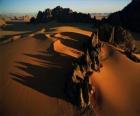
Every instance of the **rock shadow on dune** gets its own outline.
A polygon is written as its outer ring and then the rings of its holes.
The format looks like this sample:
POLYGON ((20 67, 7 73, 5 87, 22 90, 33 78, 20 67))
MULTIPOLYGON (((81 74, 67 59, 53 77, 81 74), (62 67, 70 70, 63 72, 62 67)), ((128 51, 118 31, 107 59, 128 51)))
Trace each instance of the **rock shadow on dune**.
POLYGON ((132 54, 124 52, 125 51, 116 50, 119 52, 123 55, 124 55, 130 60, 136 63, 140 63, 140 58, 136 56, 136 55, 132 53, 132 54))
POLYGON ((138 63, 140 63, 140 57, 139 59, 136 55, 132 54, 123 53, 125 56, 126 54, 126 57, 130 59, 132 61, 138 63))
POLYGON ((40 26, 33 25, 26 23, 28 22, 23 22, 19 21, 21 22, 14 21, 6 23, 9 25, 6 25, 3 29, 3 30, 8 31, 30 31, 30 32, 38 30, 42 27, 40 26))
POLYGON ((45 35, 45 34, 40 33, 33 36, 35 39, 41 40, 45 40, 48 39, 45 35))
POLYGON ((10 73, 10 76, 11 74, 13 80, 28 87, 32 88, 32 89, 37 91, 48 96, 53 97, 59 98, 64 100, 70 102, 65 95, 64 91, 66 79, 71 77, 72 75, 72 58, 68 56, 65 56, 55 52, 53 49, 53 48, 52 44, 51 47, 47 50, 49 51, 45 51, 39 52, 42 54, 23 54, 26 55, 28 57, 30 57, 36 59, 38 62, 43 64, 43 66, 33 64, 24 62, 16 62, 17 65, 19 65, 15 67, 25 72, 31 75, 32 76, 26 76, 25 74, 21 74, 13 72, 10 73))
POLYGON ((62 36, 69 36, 67 37, 74 39, 72 40, 62 39, 61 42, 65 45, 76 49, 82 51, 84 51, 85 46, 83 45, 87 44, 87 43, 90 39, 90 37, 89 36, 78 33, 72 32, 62 32, 62 34, 61 32, 62 36))
MULTIPOLYGON (((73 73, 72 62, 75 58, 71 56, 66 55, 56 52, 54 48, 54 43, 52 43, 48 49, 43 51, 39 51, 39 53, 35 54, 30 54, 24 53, 23 55, 27 56, 25 57, 30 57, 32 58, 41 65, 36 65, 36 64, 18 61, 16 61, 16 68, 32 76, 28 76, 26 75, 21 73, 21 74, 15 72, 11 72, 12 79, 17 82, 28 87, 32 88, 32 89, 37 91, 48 96, 53 97, 59 98, 71 103, 74 105, 78 104, 77 103, 69 100, 66 96, 64 91, 66 82, 68 80, 71 78, 73 73)), ((69 32, 65 32, 61 34, 64 35, 76 40, 78 40, 76 42, 71 40, 65 39, 62 40, 63 44, 70 47, 79 49, 83 50, 83 44, 87 41, 89 37, 78 33, 69 32)))

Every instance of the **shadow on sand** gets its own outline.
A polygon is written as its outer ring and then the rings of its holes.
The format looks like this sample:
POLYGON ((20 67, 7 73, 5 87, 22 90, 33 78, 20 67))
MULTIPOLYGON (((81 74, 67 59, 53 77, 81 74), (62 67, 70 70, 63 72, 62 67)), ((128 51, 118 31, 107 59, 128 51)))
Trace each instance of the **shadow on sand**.
POLYGON ((14 21, 16 22, 12 21, 14 22, 7 22, 7 24, 8 25, 4 26, 3 30, 8 31, 28 31, 33 32, 31 31, 36 31, 42 28, 41 26, 28 24, 27 22, 20 22, 14 21))
POLYGON ((35 39, 41 40, 45 40, 48 39, 45 35, 45 34, 40 33, 33 36, 35 39))
MULTIPOLYGON (((39 51, 39 53, 35 54, 24 54, 25 56, 33 58, 37 63, 42 65, 38 65, 24 62, 19 62, 21 61, 16 62, 16 68, 25 72, 31 75, 32 76, 27 76, 24 74, 22 74, 11 72, 12 79, 18 82, 35 90, 49 96, 59 98, 67 101, 70 102, 65 95, 64 91, 65 87, 65 81, 72 77, 73 71, 72 66, 72 62, 74 59, 73 57, 58 53, 54 51, 54 49, 53 42, 48 49, 43 51, 39 51)), ((80 46, 73 43, 73 44, 67 40, 64 39, 63 42, 65 45, 69 45, 71 47, 78 46, 77 49, 78 49, 82 48, 81 44, 80 46)), ((77 40, 78 38, 78 37, 83 36, 82 39, 87 38, 87 36, 79 35, 75 33, 77 40)), ((74 36, 74 33, 67 33, 69 34, 74 36)), ((76 103, 72 103, 73 105, 78 104, 76 103)), ((79 38, 79 42, 80 40, 81 42, 81 38, 79 38)), ((82 44, 82 42, 79 43, 82 44)))
POLYGON ((17 21, 10 21, 12 22, 7 22, 7 25, 3 27, 3 30, 8 31, 31 31, 29 32, 37 31, 43 28, 46 28, 47 31, 55 31, 55 29, 53 28, 60 26, 69 26, 78 27, 76 28, 81 29, 87 31, 91 31, 93 30, 91 26, 93 25, 89 24, 83 23, 76 24, 78 23, 61 23, 54 21, 49 22, 47 23, 31 24, 27 22, 17 21))
POLYGON ((86 46, 85 44, 89 44, 88 43, 90 39, 90 37, 89 36, 78 33, 72 32, 63 32, 61 33, 62 37, 58 37, 52 36, 53 37, 60 40, 62 43, 63 44, 66 46, 76 49, 80 51, 84 51, 86 46), (64 35, 64 37, 67 36, 72 39, 63 38, 64 35))
POLYGON ((123 56, 124 54, 127 58, 136 63, 140 63, 140 58, 135 55, 136 54, 124 52, 119 50, 116 51, 120 52, 123 56))
POLYGON ((53 44, 52 44, 48 51, 40 51, 40 54, 23 54, 27 56, 27 57, 31 57, 37 60, 37 62, 41 63, 43 65, 37 65, 29 63, 21 62, 15 62, 21 66, 17 66, 17 68, 26 72, 29 74, 33 75, 31 76, 26 76, 22 74, 12 73, 11 72, 12 78, 12 79, 35 90, 52 97, 55 97, 67 100, 64 94, 65 81, 67 77, 68 78, 71 77, 72 73, 71 62, 72 62, 72 58, 56 53, 53 49, 53 44))
POLYGON ((139 59, 136 55, 132 54, 123 53, 125 56, 126 54, 126 57, 130 59, 132 61, 138 63, 140 63, 140 57, 139 59))

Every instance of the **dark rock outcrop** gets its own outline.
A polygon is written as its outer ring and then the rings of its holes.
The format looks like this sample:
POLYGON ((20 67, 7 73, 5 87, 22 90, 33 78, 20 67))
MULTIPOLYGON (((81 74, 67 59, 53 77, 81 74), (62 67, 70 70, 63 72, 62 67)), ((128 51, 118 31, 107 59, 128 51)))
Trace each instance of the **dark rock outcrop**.
POLYGON ((108 24, 105 24, 101 25, 98 29, 98 35, 100 40, 107 42, 111 42, 113 44, 124 44, 129 41, 130 43, 130 41, 134 41, 134 39, 130 31, 127 30, 120 26, 113 26, 108 24))
POLYGON ((120 25, 124 27, 133 31, 140 32, 140 0, 132 0, 132 2, 126 6, 123 10, 113 13, 108 17, 108 22, 111 24, 116 25, 120 25))
MULTIPOLYGON (((38 23, 45 23, 52 20, 52 13, 51 9, 46 9, 44 12, 40 11, 39 11, 37 15, 36 20, 35 22, 38 23)), ((30 20, 30 22, 31 22, 31 21, 30 20)))
POLYGON ((60 6, 58 6, 53 9, 46 9, 44 12, 40 11, 38 13, 36 19, 35 17, 35 21, 34 18, 31 18, 30 22, 33 23, 31 22, 41 23, 45 23, 53 20, 57 20, 59 22, 79 22, 86 23, 90 23, 92 22, 92 18, 91 18, 90 14, 88 14, 73 12, 71 9, 67 8, 63 8, 60 6))
POLYGON ((112 29, 113 27, 110 25, 108 24, 104 24, 100 26, 99 27, 98 29, 99 39, 106 42, 110 42, 109 41, 111 35, 112 29))
POLYGON ((36 22, 35 16, 34 18, 33 16, 30 20, 30 23, 35 24, 36 22))

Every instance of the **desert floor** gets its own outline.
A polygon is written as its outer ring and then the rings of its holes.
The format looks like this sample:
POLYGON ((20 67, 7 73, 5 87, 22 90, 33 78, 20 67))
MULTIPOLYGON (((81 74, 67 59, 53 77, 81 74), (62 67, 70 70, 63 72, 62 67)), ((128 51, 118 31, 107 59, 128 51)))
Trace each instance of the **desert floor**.
MULTIPOLYGON (((71 75, 72 60, 78 57, 82 51, 82 43, 90 37, 92 29, 87 25, 65 25, 52 23, 54 25, 50 24, 43 26, 42 25, 38 27, 33 26, 33 31, 28 27, 22 31, 27 31, 23 37, 17 40, 0 46, 0 111, 2 115, 7 116, 77 116, 79 115, 76 107, 71 104, 65 97, 64 93, 65 81, 67 77, 71 75)), ((140 64, 132 61, 123 54, 116 48, 107 44, 106 43, 102 49, 102 61, 103 67, 100 72, 94 72, 92 76, 92 82, 96 89, 96 101, 94 101, 95 106, 94 109, 96 115, 103 116, 127 116, 125 115, 135 116, 140 115, 140 64)), ((10 31, 14 28, 7 27, 10 31)))

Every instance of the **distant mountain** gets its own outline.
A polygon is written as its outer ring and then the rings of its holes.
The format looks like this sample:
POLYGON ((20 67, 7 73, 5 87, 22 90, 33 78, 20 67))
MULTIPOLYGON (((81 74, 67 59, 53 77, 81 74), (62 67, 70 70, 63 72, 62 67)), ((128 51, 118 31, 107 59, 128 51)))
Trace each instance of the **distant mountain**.
POLYGON ((0 27, 4 26, 6 23, 4 19, 0 17, 0 27))
POLYGON ((27 16, 25 15, 32 16, 36 16, 36 13, 35 12, 31 13, 18 13, 14 12, 16 13, 12 13, 8 12, 10 13, 1 13, 0 15, 3 16, 11 17, 15 16, 19 17, 20 16, 27 16))
POLYGON ((107 17, 111 14, 109 13, 90 13, 91 17, 93 18, 95 16, 100 16, 107 17))
POLYGON ((133 31, 140 32, 140 0, 132 0, 132 2, 126 6, 123 10, 113 13, 108 17, 108 22, 114 25, 120 25, 129 29, 133 31))

